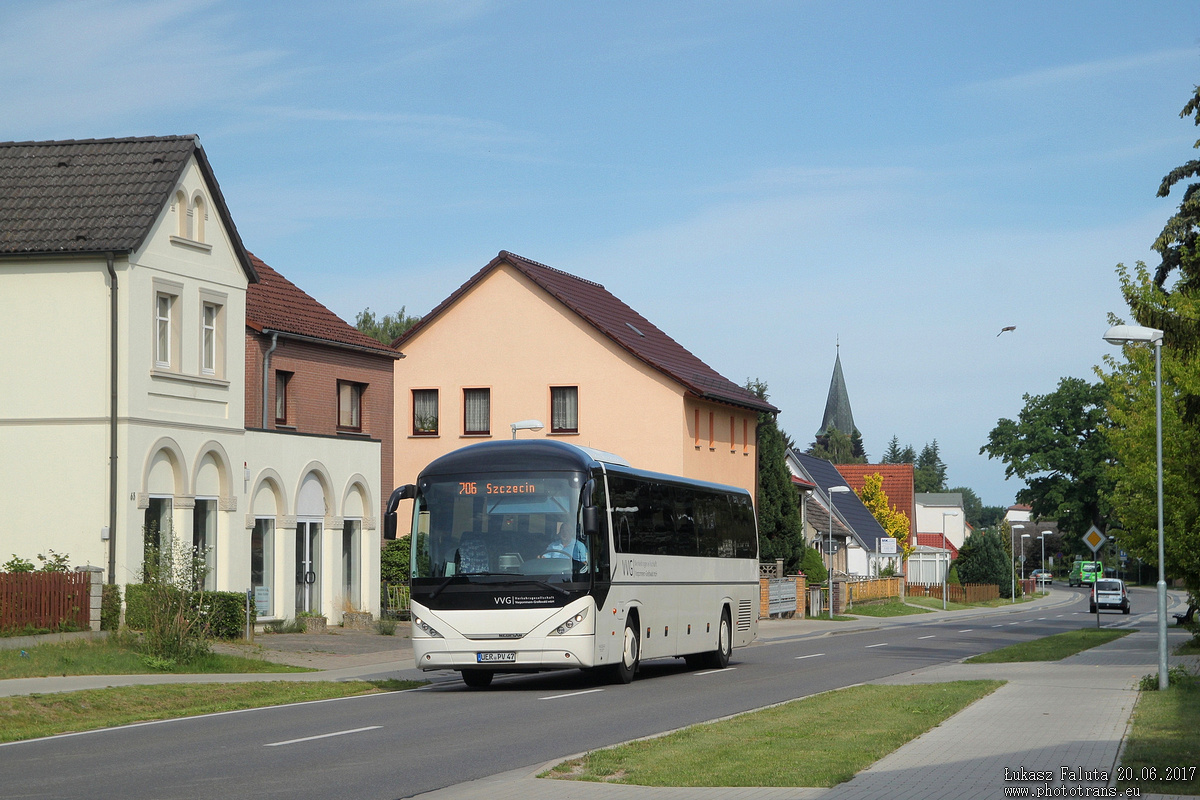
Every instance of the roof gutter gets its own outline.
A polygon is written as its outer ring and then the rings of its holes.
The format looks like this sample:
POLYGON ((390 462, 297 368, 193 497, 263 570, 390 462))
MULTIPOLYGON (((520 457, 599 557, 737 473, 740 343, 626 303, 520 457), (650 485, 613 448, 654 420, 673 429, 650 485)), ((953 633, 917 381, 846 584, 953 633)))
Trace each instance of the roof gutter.
POLYGON ((382 357, 389 357, 395 360, 403 359, 407 356, 401 352, 393 350, 389 352, 384 350, 301 334, 263 327, 260 331, 264 334, 269 334, 299 341, 312 343, 354 351, 382 357))
POLYGON ((115 584, 116 555, 118 455, 118 346, 118 281, 114 266, 115 255, 110 251, 105 254, 107 271, 111 282, 110 297, 110 365, 109 476, 108 553, 108 584, 115 584))

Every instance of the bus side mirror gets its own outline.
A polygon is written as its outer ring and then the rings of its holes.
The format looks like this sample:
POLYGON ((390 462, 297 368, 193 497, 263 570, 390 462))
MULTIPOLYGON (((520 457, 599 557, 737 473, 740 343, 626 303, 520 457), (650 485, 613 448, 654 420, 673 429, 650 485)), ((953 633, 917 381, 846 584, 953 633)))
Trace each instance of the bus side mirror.
POLYGON ((416 494, 416 486, 412 484, 406 484, 395 489, 390 496, 385 510, 383 522, 384 526, 384 540, 396 540, 397 530, 397 516, 396 511, 400 501, 406 499, 412 499, 416 494))
POLYGON ((600 529, 599 509, 595 506, 584 506, 582 510, 583 518, 583 528, 586 537, 593 538, 599 535, 600 529))

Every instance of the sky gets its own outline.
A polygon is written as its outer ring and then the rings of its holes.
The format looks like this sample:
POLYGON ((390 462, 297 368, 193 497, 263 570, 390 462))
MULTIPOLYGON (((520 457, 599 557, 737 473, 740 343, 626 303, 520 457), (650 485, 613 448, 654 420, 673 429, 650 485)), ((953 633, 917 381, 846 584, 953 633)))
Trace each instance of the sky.
POLYGON ((1000 417, 1017 418, 1026 396, 1050 393, 1064 376, 1088 378, 1111 348, 1101 340, 1109 312, 1125 316, 1115 265, 1159 262, 1150 245, 1180 200, 1155 196, 1163 175, 1191 158, 1199 131, 1178 114, 1200 80, 1200 4, 1193 2, 782 2, 598 3, 384 0, 293 2, 8 0, 0 6, 0 141, 198 134, 247 248, 352 324, 358 311, 426 313, 503 249, 600 283, 727 378, 765 380, 781 426, 804 448, 820 426, 835 357, 839 351, 856 424, 874 461, 894 437, 918 450, 936 439, 952 486, 969 486, 989 505, 1010 505, 1024 483, 978 452, 1000 417))

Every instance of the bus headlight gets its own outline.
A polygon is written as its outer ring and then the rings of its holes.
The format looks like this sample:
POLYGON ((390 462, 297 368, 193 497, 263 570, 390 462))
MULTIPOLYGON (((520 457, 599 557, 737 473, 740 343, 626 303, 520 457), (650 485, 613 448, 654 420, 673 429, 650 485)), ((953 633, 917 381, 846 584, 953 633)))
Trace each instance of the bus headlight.
POLYGON ((550 635, 562 635, 568 632, 585 619, 587 615, 587 609, 585 608, 558 626, 550 635))
POLYGON ((445 638, 438 631, 419 618, 414 618, 414 622, 419 629, 428 635, 435 638, 445 638))

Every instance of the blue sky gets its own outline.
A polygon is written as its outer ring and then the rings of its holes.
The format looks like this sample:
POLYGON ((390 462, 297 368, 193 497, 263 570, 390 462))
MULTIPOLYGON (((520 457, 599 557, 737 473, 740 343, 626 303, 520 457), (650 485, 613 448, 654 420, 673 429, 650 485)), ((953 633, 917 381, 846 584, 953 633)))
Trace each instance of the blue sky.
POLYGON ((999 417, 1016 417, 1025 393, 1046 394, 1064 376, 1086 377, 1110 348, 1101 341, 1108 312, 1123 312, 1114 272, 1117 262, 1158 261, 1149 246, 1179 200, 1154 196, 1163 174, 1191 157, 1198 130, 1177 115, 1200 77, 1200 3, 1188 2, 741 2, 737 3, 385 2, 62 2, 42 0, 0 5, 0 141, 199 133, 247 247, 350 322, 358 310, 427 312, 503 248, 601 283, 727 377, 765 379, 785 430, 806 447, 820 422, 838 340, 854 413, 869 454, 878 458, 893 435, 917 447, 937 439, 953 485, 970 485, 987 504, 1008 505, 1021 485, 977 452, 999 417))

